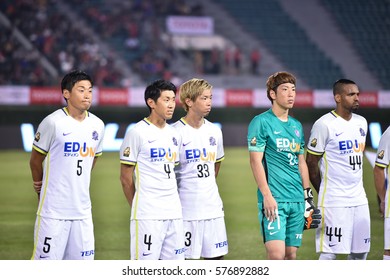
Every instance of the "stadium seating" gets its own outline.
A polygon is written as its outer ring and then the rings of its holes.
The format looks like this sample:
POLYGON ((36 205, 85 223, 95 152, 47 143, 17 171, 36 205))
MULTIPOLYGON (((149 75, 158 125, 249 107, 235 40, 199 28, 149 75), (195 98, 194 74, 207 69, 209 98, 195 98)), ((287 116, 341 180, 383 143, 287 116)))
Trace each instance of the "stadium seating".
POLYGON ((339 67, 324 55, 309 39, 304 32, 289 16, 281 7, 276 0, 265 1, 249 0, 245 1, 225 0, 215 0, 236 18, 237 22, 259 39, 290 69, 305 80, 311 88, 326 88, 335 80, 342 75, 339 67))
MULTIPOLYGON (((38 56, 44 56, 48 60, 57 71, 58 75, 57 79, 50 79, 48 75, 39 81, 34 81, 28 77, 32 75, 25 75, 22 81, 16 81, 10 77, 16 75, 7 71, 1 71, 2 80, 6 80, 4 84, 56 85, 58 85, 58 80, 63 74, 71 69, 78 68, 82 69, 92 75, 98 85, 110 86, 116 84, 117 86, 122 78, 121 75, 112 64, 111 58, 103 53, 92 37, 85 34, 83 29, 78 24, 74 24, 59 10, 56 1, 21 1, 5 0, 1 1, 0 10, 9 20, 12 26, 18 29, 30 42, 34 48, 33 50, 27 50, 24 48, 14 49, 10 56, 15 56, 15 52, 24 52, 18 56, 26 57, 30 57, 32 53, 37 53, 38 56)), ((34 68, 29 70, 38 72, 42 66, 36 61, 34 68)))
POLYGON ((93 28, 95 32, 101 36, 103 40, 109 44, 111 49, 115 50, 126 63, 147 82, 159 78, 164 77, 166 71, 170 71, 170 61, 172 58, 172 50, 161 41, 161 26, 164 26, 164 20, 167 15, 180 13, 180 9, 177 5, 181 2, 169 0, 160 2, 156 1, 119 1, 101 0, 97 1, 97 5, 92 6, 87 3, 78 4, 81 1, 73 0, 67 1, 73 6, 80 16, 85 15, 88 20, 89 26, 93 28))
POLYGON ((39 53, 33 50, 29 50, 18 41, 15 37, 13 30, 0 25, 0 48, 0 85, 12 84, 21 85, 25 84, 34 85, 41 85, 47 82, 54 82, 56 79, 52 79, 48 72, 41 66, 40 61, 39 53))
MULTIPOLYGON (((0 61, 5 66, 0 69, 0 83, 5 84, 56 85, 60 77, 71 68, 82 68, 93 76, 98 86, 116 87, 127 86, 128 71, 117 65, 118 60, 138 75, 144 84, 156 78, 167 77, 173 73, 184 76, 190 73, 196 73, 197 68, 194 62, 194 54, 189 51, 180 53, 184 63, 176 58, 179 53, 161 39, 161 35, 165 30, 165 18, 169 15, 207 15, 208 9, 190 9, 194 2, 186 0, 146 1, 99 0, 90 1, 66 0, 48 0, 44 1, 22 0, 1 0, 0 11, 33 45, 33 49, 28 49, 10 35, 10 29, 0 23, 1 39, 0 58, 7 53, 7 58, 0 61), (45 57, 52 65, 58 74, 57 78, 52 78, 41 64, 39 57, 45 57), (66 5, 72 11, 71 16, 60 9, 66 5), (13 44, 12 50, 3 50, 8 44, 13 44), (22 76, 20 72, 20 65, 24 65, 22 76), (101 42, 108 46, 103 48, 101 42)), ((234 0, 212 0, 226 10, 241 26, 255 37, 280 61, 286 66, 286 70, 292 71, 311 88, 328 88, 331 83, 343 75, 337 61, 333 61, 314 43, 310 39, 305 32, 281 6, 278 0, 259 1, 255 0, 238 1, 234 0)), ((367 1, 361 0, 318 0, 331 14, 340 30, 349 39, 367 67, 380 81, 382 89, 389 89, 390 36, 387 31, 390 24, 390 3, 386 0, 367 1)), ((211 66, 211 51, 203 52, 204 72, 222 76, 227 72, 223 70, 223 64, 217 67, 211 66)), ((250 53, 242 53, 243 57, 248 58, 250 53)))
POLYGON ((377 77, 383 88, 390 89, 389 69, 390 59, 390 35, 389 31, 390 25, 390 2, 385 0, 366 1, 364 0, 346 0, 342 1, 334 0, 321 0, 322 5, 332 14, 342 32, 346 35, 358 52, 367 66, 377 77))

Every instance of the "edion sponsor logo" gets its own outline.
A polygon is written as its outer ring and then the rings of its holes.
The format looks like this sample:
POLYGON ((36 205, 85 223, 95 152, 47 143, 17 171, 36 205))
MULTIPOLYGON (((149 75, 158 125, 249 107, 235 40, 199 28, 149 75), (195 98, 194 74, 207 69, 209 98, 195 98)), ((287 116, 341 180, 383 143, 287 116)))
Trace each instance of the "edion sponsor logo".
POLYGON ((64 156, 67 157, 94 157, 96 148, 91 147, 87 146, 87 143, 79 144, 81 143, 75 142, 65 142, 64 145, 64 156))
POLYGON ((163 161, 164 159, 170 162, 175 162, 176 160, 176 152, 172 151, 171 150, 170 148, 166 149, 167 148, 151 148, 150 151, 150 155, 151 161, 163 161))
POLYGON ((229 89, 225 91, 226 105, 229 106, 247 106, 252 106, 253 98, 253 90, 247 90, 233 89, 229 89))

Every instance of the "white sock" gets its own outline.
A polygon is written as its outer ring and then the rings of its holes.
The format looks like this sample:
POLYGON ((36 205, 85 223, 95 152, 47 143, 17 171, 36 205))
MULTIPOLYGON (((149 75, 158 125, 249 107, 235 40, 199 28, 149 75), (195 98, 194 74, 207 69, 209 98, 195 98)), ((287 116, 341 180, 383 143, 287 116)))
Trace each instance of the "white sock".
POLYGON ((348 260, 366 260, 368 253, 352 253, 348 255, 348 260))
POLYGON ((320 260, 335 260, 336 258, 336 254, 330 253, 321 253, 319 259, 320 260))
POLYGON ((383 260, 390 260, 390 255, 383 255, 383 260))

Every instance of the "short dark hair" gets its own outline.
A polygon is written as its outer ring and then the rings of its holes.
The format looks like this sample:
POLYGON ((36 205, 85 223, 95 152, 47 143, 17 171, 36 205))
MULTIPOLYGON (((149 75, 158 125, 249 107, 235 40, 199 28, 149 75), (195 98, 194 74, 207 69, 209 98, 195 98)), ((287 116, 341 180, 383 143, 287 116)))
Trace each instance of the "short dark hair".
POLYGON ((65 75, 62 80, 61 85, 61 92, 63 92, 66 88, 66 90, 71 91, 75 84, 80 81, 85 80, 91 81, 90 82, 93 87, 93 81, 91 77, 86 73, 80 70, 73 70, 65 75))
POLYGON ((172 82, 161 79, 160 79, 153 82, 146 87, 144 95, 145 102, 151 112, 151 109, 147 102, 149 98, 157 102, 157 100, 160 96, 162 91, 168 90, 172 90, 175 94, 176 96, 177 89, 175 85, 172 82))
POLYGON ((333 85, 333 94, 335 95, 343 91, 343 86, 348 84, 352 84, 356 85, 357 84, 353 81, 348 79, 338 79, 333 85))

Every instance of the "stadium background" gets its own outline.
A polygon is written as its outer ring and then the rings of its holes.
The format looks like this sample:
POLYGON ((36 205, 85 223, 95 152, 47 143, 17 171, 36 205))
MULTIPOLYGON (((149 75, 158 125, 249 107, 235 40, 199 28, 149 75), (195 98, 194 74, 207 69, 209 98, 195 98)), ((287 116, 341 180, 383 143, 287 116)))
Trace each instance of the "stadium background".
MULTIPOLYGON (((73 68, 80 68, 90 73, 95 81, 95 102, 91 110, 106 122, 119 125, 114 141, 123 138, 127 126, 148 114, 143 104, 143 89, 147 83, 157 78, 171 79, 178 87, 181 82, 193 77, 205 78, 214 85, 214 107, 208 119, 222 125, 227 156, 219 179, 225 188, 221 191, 224 198, 232 240, 232 259, 264 258, 258 231, 252 177, 249 171, 245 142, 247 125, 252 118, 270 107, 264 90, 267 77, 276 71, 287 70, 297 76, 297 104, 291 113, 304 124, 306 138, 314 121, 334 107, 330 87, 338 78, 348 78, 356 81, 360 87, 362 107, 359 111, 373 125, 367 140, 367 151, 374 151, 379 135, 389 125, 390 107, 390 40, 389 1, 339 0, 212 0, 151 0, 143 1, 97 0, 93 1, 63 0, 3 0, 0 4, 0 146, 2 190, 1 202, 0 259, 27 259, 31 251, 32 231, 36 204, 30 189, 30 177, 28 167, 28 153, 24 152, 21 123, 31 124, 34 129, 45 116, 63 105, 59 84, 64 73, 73 68), (260 51, 260 61, 252 68, 251 54, 254 49, 260 51), (247 236, 246 241, 239 245, 239 236, 247 236), (241 56, 233 56, 237 49, 241 56)), ((119 223, 108 233, 97 233, 98 248, 104 252, 98 259, 119 259, 127 257, 127 247, 114 242, 127 242, 127 221, 128 211, 122 197, 118 176, 119 165, 114 152, 107 154, 96 167, 94 207, 102 216, 97 216, 97 228, 110 227, 106 215, 114 215, 121 218, 113 221, 119 223), (104 207, 111 202, 121 207, 104 207), (110 246, 118 249, 111 252, 110 246)), ((370 165, 366 158, 365 171, 365 183, 370 200, 376 244, 370 258, 379 260, 382 248, 382 220, 378 217, 370 165)), ((309 245, 302 252, 302 259, 315 259, 312 233, 307 233, 309 245)), ((184 114, 179 103, 173 121, 184 114)))

